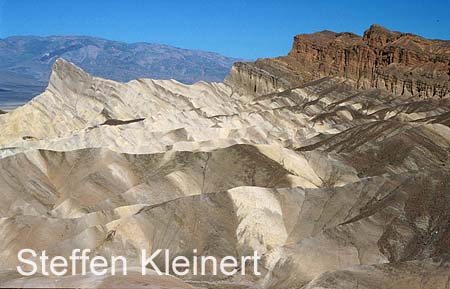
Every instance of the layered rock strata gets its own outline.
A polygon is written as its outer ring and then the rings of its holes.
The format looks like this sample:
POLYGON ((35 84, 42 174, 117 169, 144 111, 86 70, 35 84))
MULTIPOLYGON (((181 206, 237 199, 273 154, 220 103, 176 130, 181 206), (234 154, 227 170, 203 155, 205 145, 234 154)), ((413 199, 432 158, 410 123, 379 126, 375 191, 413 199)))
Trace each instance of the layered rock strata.
POLYGON ((339 76, 351 80, 356 88, 380 88, 397 95, 442 98, 450 95, 450 42, 441 40, 429 40, 413 34, 390 31, 378 25, 372 25, 361 37, 352 33, 337 33, 329 31, 324 31, 312 34, 303 34, 295 36, 292 48, 287 56, 271 59, 260 59, 253 63, 239 63, 235 64, 230 75, 227 80, 229 84, 245 88, 248 93, 268 93, 283 89, 291 88, 312 80, 327 76, 339 76))

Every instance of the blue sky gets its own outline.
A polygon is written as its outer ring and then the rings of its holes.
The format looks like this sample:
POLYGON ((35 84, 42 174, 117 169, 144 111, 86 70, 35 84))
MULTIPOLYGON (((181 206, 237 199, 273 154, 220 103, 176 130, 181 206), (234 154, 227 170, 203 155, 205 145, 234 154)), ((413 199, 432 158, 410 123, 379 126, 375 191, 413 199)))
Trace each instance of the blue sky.
POLYGON ((282 0, 276 1, 258 0, 222 1, 204 0, 164 1, 124 0, 94 1, 44 0, 38 1, 26 0, 0 0, 0 38, 15 35, 88 35, 128 42, 150 42, 167 44, 185 48, 214 51, 225 55, 248 59, 284 55, 289 51, 294 34, 309 33, 326 29, 336 31, 349 31, 360 34, 372 24, 376 23, 394 30, 414 33, 430 38, 450 39, 450 0, 430 1, 387 1, 383 0, 367 1, 324 1, 318 0, 308 1, 282 0))

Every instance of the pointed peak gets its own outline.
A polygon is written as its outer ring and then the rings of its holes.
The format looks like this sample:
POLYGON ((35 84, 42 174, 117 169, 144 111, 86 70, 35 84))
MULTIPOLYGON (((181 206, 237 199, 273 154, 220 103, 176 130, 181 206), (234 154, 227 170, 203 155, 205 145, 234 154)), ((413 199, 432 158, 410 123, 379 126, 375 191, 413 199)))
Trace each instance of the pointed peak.
POLYGON ((53 73, 76 72, 86 74, 89 74, 73 63, 68 61, 63 58, 58 58, 54 63, 52 67, 52 75, 53 73))
POLYGON ((388 33, 392 32, 392 31, 378 24, 373 24, 369 27, 370 28, 365 31, 368 32, 379 32, 388 33))
POLYGON ((401 37, 402 33, 394 31, 392 31, 382 26, 377 24, 374 24, 369 27, 369 29, 364 32, 363 40, 367 41, 368 44, 372 46, 383 46, 390 42, 394 41, 401 37))
POLYGON ((53 65, 49 83, 49 88, 52 87, 56 88, 61 87, 72 87, 74 88, 82 83, 88 83, 92 80, 92 76, 74 64, 62 58, 58 58, 53 65))

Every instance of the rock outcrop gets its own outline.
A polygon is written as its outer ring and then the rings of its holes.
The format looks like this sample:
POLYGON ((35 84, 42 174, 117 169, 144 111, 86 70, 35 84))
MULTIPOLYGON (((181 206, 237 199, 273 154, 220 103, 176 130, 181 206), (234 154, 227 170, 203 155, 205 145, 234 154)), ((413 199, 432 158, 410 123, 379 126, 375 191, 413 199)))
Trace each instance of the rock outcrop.
POLYGON ((400 95, 442 98, 450 95, 450 41, 430 40, 408 33, 393 32, 374 24, 365 32, 363 37, 350 33, 337 33, 329 31, 324 31, 312 34, 304 34, 295 36, 293 46, 288 56, 271 59, 260 59, 253 63, 237 63, 227 81, 231 86, 246 87, 248 93, 268 93, 283 89, 291 88, 316 79, 327 76, 338 76, 351 80, 356 88, 379 88, 384 89, 393 94, 400 95))

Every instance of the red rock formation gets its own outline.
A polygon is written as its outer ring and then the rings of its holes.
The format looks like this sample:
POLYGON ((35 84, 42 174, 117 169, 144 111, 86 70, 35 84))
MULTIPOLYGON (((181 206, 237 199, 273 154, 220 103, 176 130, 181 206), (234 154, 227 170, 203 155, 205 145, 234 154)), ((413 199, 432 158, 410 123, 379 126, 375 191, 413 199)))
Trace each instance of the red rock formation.
MULTIPOLYGON (((372 87, 385 89, 397 95, 411 95, 425 97, 444 97, 450 95, 450 41, 430 40, 411 34, 390 31, 377 25, 373 25, 365 32, 363 37, 350 33, 336 33, 329 31, 324 31, 312 34, 304 34, 295 36, 293 46, 288 56, 271 59, 261 59, 246 65, 266 70, 276 82, 284 84, 281 88, 291 87, 326 76, 339 76, 353 80, 357 88, 367 88, 372 87)), ((254 91, 266 91, 258 88, 254 91)))

